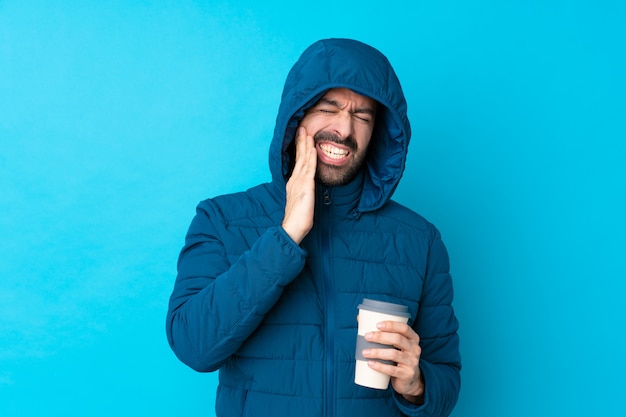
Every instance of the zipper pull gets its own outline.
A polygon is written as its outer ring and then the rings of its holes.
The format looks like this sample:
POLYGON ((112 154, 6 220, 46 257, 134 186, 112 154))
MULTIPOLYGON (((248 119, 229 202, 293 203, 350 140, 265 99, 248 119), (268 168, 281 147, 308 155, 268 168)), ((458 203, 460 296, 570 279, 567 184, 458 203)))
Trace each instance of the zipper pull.
POLYGON ((328 206, 331 205, 332 201, 331 200, 330 194, 328 189, 325 189, 324 192, 324 197, 323 195, 324 200, 323 201, 324 205, 328 206))

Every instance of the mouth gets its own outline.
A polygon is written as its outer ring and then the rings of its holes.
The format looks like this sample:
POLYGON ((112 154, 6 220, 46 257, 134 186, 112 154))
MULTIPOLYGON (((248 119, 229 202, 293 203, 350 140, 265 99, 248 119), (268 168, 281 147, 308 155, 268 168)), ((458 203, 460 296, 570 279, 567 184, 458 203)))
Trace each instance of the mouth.
POLYGON ((340 165, 344 163, 348 158, 350 154, 350 150, 348 148, 337 146, 336 144, 328 142, 322 142, 318 144, 318 156, 321 161, 327 164, 334 165, 340 165))
POLYGON ((323 153, 326 157, 336 160, 345 159, 349 154, 349 150, 344 148, 340 148, 332 144, 328 143, 320 143, 319 148, 323 153))

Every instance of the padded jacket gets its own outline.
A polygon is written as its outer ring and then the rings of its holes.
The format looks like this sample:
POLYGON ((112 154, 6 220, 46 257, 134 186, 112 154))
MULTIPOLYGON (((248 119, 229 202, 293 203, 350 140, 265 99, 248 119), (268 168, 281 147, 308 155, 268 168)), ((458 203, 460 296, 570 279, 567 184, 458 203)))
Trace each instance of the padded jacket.
POLYGON ((216 197, 199 203, 179 258, 178 271, 167 314, 167 336, 171 347, 180 360, 199 372, 220 371, 215 407, 217 416, 327 416, 448 416, 456 402, 460 386, 460 362, 457 320, 452 307, 453 293, 447 252, 436 227, 414 212, 390 199, 404 170, 410 131, 405 99, 396 75, 386 58, 377 50, 351 39, 327 39, 312 44, 301 56, 287 77, 268 157, 272 180, 243 192, 216 197), (285 204, 285 184, 294 163, 293 142, 296 129, 306 109, 315 103, 329 88, 344 87, 377 100, 379 107, 365 168, 349 185, 328 188, 318 185, 313 229, 298 246, 281 227, 285 204), (354 383, 358 307, 364 298, 406 304, 413 318, 408 321, 420 337, 422 353, 420 364, 426 385, 425 402, 420 407, 409 403, 393 391, 365 388, 354 383))

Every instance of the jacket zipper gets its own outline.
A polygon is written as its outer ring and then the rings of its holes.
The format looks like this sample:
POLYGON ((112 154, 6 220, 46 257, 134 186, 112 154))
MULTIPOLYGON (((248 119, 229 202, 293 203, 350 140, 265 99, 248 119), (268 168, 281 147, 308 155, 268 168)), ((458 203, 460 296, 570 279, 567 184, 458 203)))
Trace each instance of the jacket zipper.
POLYGON ((333 417, 334 413, 334 398, 335 394, 334 379, 334 335, 335 331, 334 310, 334 284, 331 274, 331 258, 330 229, 332 210, 332 202, 328 188, 324 192, 323 201, 325 208, 328 211, 324 217, 325 221, 322 231, 322 238, 321 242, 322 248, 322 252, 325 294, 326 326, 325 348, 326 350, 326 417, 333 417))

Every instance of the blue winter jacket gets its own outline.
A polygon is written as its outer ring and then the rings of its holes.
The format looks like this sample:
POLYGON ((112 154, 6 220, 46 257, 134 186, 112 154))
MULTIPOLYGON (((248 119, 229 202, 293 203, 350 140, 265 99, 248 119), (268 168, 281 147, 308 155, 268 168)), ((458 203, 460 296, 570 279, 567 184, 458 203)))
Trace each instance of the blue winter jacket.
POLYGON ((180 255, 178 273, 167 313, 167 335, 171 347, 180 360, 199 372, 220 371, 216 402, 216 416, 328 416, 448 416, 456 402, 460 386, 460 362, 457 323, 451 303, 453 295, 448 256, 438 230, 418 214, 390 200, 404 170, 410 131, 405 99, 398 80, 387 59, 375 49, 353 40, 331 39, 316 42, 304 52, 287 77, 270 150, 269 164, 273 180, 240 193, 216 197, 199 203, 180 255), (328 189, 318 184, 313 229, 299 246, 281 228, 285 204, 285 185, 294 161, 292 144, 297 126, 307 108, 314 104, 328 88, 345 87, 379 102, 366 168, 348 185, 328 189), (392 390, 374 390, 354 384, 357 305, 365 298, 408 305, 412 318, 409 322, 421 338, 422 354, 420 364, 426 388, 424 405, 411 405, 392 390))

